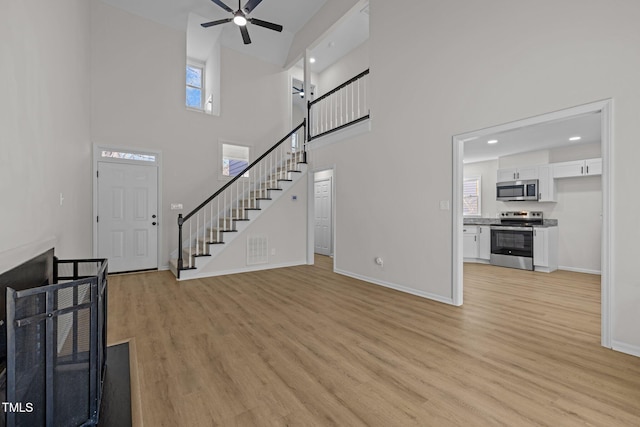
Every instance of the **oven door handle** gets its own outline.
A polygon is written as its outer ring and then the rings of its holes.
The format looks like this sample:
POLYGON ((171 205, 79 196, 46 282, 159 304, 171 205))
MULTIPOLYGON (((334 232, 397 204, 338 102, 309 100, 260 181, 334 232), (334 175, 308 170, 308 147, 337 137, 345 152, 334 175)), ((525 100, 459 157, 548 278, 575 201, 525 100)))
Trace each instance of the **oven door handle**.
POLYGON ((495 230, 516 231, 529 231, 533 232, 533 228, 531 227, 527 227, 507 226, 490 226, 491 230, 495 230))

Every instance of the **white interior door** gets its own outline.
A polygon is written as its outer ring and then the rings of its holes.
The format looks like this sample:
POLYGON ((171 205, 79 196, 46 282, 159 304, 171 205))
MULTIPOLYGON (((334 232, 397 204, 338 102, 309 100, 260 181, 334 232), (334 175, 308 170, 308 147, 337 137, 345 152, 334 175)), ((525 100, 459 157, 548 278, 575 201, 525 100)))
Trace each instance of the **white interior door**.
POLYGON ((98 257, 109 259, 109 272, 122 272, 157 268, 158 217, 158 177, 157 167, 153 166, 108 162, 98 162, 98 257))
POLYGON ((330 178, 314 182, 314 219, 315 227, 314 240, 315 244, 314 251, 319 254, 326 255, 332 255, 332 180, 330 178))

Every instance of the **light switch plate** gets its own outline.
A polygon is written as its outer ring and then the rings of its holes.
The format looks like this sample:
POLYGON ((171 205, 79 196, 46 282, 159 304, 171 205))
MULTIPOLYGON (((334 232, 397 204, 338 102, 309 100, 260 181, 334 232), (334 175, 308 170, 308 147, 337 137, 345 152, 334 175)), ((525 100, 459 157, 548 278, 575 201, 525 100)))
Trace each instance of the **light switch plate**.
POLYGON ((170 209, 173 210, 182 210, 183 208, 183 204, 179 203, 171 203, 170 209))
POLYGON ((439 206, 440 204, 440 210, 449 210, 450 208, 450 204, 449 200, 443 200, 445 201, 440 201, 439 206))

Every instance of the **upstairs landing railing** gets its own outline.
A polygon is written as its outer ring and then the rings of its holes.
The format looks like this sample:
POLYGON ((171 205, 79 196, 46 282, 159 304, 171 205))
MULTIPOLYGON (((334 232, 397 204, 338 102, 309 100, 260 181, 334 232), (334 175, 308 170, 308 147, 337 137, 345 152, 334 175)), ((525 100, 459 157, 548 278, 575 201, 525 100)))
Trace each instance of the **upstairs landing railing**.
POLYGON ((288 181, 289 173, 297 170, 297 163, 306 163, 306 122, 304 121, 295 128, 221 188, 185 216, 178 215, 178 247, 177 274, 180 279, 180 271, 193 268, 193 256, 200 256, 209 254, 209 245, 224 243, 223 232, 234 232, 234 221, 248 221, 247 210, 258 209, 258 200, 269 198, 269 189, 278 189, 278 181, 288 181))
POLYGON ((343 83, 332 90, 312 101, 308 101, 308 142, 312 140, 365 120, 370 117, 369 99, 369 68, 363 72, 343 83))

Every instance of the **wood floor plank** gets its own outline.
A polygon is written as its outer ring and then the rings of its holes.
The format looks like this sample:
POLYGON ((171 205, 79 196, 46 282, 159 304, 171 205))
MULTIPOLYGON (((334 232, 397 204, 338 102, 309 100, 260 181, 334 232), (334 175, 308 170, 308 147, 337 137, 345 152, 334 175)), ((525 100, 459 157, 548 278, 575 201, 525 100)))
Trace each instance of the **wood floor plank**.
POLYGON ((548 274, 465 263, 465 305, 454 307, 355 280, 332 272, 332 259, 318 256, 314 265, 179 282, 168 272, 109 276, 109 342, 135 337, 143 421, 146 425, 161 426, 324 426, 499 425, 510 426, 636 426, 640 425, 640 359, 600 347, 600 276, 560 271, 548 274))

